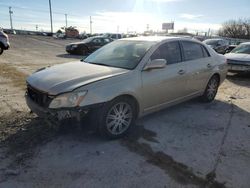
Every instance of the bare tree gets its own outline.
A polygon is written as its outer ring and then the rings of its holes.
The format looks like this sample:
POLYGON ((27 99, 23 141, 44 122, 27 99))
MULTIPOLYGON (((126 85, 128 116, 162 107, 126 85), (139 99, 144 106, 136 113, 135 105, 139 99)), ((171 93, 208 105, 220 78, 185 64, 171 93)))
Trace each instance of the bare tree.
POLYGON ((237 20, 230 20, 222 24, 222 28, 220 29, 218 33, 220 36, 234 38, 250 39, 250 19, 241 19, 237 20))

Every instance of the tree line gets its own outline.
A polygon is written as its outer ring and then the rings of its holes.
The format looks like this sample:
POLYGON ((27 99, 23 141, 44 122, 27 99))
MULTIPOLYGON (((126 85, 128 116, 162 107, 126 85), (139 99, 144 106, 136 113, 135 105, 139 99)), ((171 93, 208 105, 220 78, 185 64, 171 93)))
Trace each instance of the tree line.
POLYGON ((239 19, 237 20, 230 20, 222 24, 222 28, 218 31, 218 35, 224 37, 235 38, 246 39, 250 39, 250 19, 239 19))

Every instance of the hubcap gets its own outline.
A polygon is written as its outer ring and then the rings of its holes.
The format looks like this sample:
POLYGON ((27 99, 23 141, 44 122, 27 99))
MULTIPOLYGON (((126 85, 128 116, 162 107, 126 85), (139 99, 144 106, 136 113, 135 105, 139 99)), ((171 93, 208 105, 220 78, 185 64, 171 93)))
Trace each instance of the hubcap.
POLYGON ((215 96, 217 91, 218 85, 218 83, 216 79, 212 79, 209 84, 208 87, 207 92, 207 96, 209 99, 213 99, 215 96))
POLYGON ((132 115, 133 117, 131 106, 128 104, 123 102, 121 103, 115 104, 109 111, 106 118, 106 124, 108 131, 112 134, 117 135, 121 134, 126 131, 129 127, 132 120, 132 115))

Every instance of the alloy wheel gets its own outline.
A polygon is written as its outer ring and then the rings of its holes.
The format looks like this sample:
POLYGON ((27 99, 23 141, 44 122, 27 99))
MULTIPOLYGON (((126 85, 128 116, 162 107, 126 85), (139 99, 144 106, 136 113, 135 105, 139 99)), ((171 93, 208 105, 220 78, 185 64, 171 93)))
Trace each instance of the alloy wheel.
POLYGON ((133 116, 133 112, 131 107, 128 103, 124 102, 120 102, 112 106, 108 113, 106 117, 106 126, 108 131, 113 135, 119 135, 125 132, 129 127, 131 123, 133 116))
POLYGON ((207 96, 209 100, 213 99, 215 96, 217 92, 218 86, 218 80, 216 78, 212 78, 214 79, 211 79, 208 85, 207 92, 207 96))

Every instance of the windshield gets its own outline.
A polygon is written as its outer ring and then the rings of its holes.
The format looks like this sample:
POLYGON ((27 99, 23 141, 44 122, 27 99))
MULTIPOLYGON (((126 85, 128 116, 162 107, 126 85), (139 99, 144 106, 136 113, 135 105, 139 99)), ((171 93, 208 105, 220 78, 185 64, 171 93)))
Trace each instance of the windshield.
POLYGON ((231 53, 239 53, 246 54, 250 54, 250 44, 242 44, 240 45, 231 51, 231 53))
POLYGON ((151 46, 155 44, 155 42, 143 41, 132 41, 118 40, 120 41, 115 41, 101 48, 89 56, 84 60, 85 62, 95 64, 99 64, 107 66, 122 68, 127 69, 133 69, 137 66, 141 59, 149 49, 151 46))
POLYGON ((92 41, 92 40, 96 38, 97 37, 90 37, 88 38, 83 40, 82 42, 88 43, 92 41))
POLYGON ((205 40, 204 43, 208 45, 217 45, 219 41, 220 40, 208 39, 210 40, 205 40))

